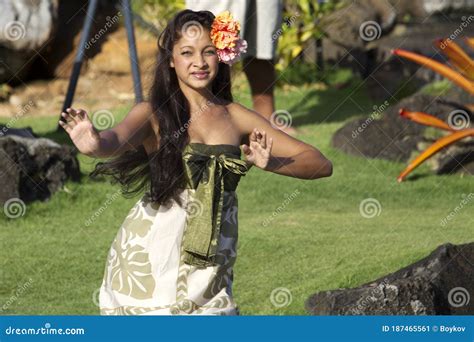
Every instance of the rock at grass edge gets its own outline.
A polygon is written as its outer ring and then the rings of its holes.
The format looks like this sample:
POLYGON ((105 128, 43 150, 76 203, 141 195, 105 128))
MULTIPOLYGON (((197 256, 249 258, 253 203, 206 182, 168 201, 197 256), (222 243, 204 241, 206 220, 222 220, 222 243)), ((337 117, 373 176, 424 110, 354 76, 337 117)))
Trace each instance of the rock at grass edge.
POLYGON ((14 199, 20 199, 25 202, 30 202, 36 200, 46 200, 55 192, 60 189, 65 182, 69 179, 76 181, 80 181, 80 170, 78 160, 76 156, 77 152, 74 148, 66 145, 60 145, 49 139, 43 138, 25 137, 29 134, 28 130, 24 130, 24 136, 14 135, 9 135, 0 137, 0 203, 3 204, 9 200, 14 199))
POLYGON ((305 309, 312 315, 474 315, 474 309, 474 276, 474 243, 459 245, 453 245, 448 243, 440 246, 424 259, 381 278, 352 289, 341 289, 319 292, 312 295, 305 301, 305 309))

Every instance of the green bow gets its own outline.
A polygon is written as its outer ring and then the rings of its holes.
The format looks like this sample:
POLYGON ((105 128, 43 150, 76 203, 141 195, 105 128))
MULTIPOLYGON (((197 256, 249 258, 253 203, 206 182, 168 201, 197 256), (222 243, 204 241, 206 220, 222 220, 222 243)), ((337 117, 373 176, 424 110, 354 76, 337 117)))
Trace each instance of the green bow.
POLYGON ((205 267, 215 265, 215 260, 218 244, 218 240, 221 227, 221 220, 223 204, 224 190, 231 191, 235 190, 240 179, 249 169, 248 164, 241 159, 229 157, 222 153, 218 155, 204 153, 197 151, 183 153, 184 166, 188 187, 195 189, 188 204, 187 227, 183 237, 184 253, 184 261, 188 264, 205 267), (224 174, 225 170, 229 171, 224 174))

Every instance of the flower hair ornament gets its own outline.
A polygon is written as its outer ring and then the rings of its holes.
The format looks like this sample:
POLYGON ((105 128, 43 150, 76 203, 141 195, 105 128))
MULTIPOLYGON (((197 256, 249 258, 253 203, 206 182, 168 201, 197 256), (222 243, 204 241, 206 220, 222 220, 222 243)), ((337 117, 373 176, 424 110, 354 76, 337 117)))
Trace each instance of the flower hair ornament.
POLYGON ((240 29, 240 23, 233 18, 232 14, 228 11, 225 11, 215 17, 211 27, 210 37, 217 50, 219 61, 231 65, 239 60, 241 53, 245 53, 247 48, 247 42, 239 37, 240 29))

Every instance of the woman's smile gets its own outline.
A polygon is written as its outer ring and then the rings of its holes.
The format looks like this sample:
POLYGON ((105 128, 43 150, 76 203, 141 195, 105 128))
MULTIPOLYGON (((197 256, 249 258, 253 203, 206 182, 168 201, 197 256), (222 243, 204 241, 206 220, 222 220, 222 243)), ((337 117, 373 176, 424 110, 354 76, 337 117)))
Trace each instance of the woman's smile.
POLYGON ((209 76, 209 72, 205 71, 198 71, 200 72, 195 72, 191 73, 192 76, 196 78, 201 80, 204 79, 208 78, 209 76))

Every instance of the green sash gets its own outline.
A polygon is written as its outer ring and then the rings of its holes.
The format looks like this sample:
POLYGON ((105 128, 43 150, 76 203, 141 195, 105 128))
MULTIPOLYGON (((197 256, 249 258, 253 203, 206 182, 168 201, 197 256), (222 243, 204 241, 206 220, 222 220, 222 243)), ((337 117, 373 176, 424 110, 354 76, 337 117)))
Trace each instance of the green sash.
POLYGON ((191 194, 187 209, 188 213, 186 222, 187 226, 183 236, 184 254, 185 263, 201 267, 214 266, 221 226, 224 191, 234 191, 240 179, 250 168, 246 162, 240 159, 240 148, 232 145, 211 145, 191 143, 186 146, 183 152, 183 159, 187 188, 195 189, 191 194))

